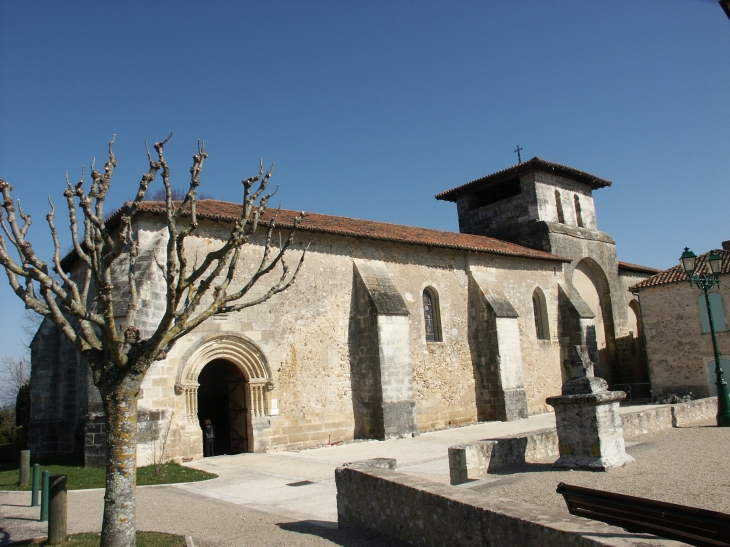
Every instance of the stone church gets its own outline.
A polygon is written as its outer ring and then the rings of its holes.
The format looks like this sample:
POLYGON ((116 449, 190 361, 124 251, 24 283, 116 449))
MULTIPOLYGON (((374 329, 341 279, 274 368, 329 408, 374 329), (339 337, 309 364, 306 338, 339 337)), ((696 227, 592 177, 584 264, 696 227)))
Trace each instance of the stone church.
MULTIPOLYGON (((436 195, 436 199, 455 202, 459 221, 459 233, 317 214, 306 217, 297 233, 292 256, 309 244, 308 254, 295 285, 262 305, 212 318, 178 342, 164 360, 153 363, 145 379, 139 401, 139 466, 150 463, 164 433, 168 431, 165 460, 203 457, 202 421, 210 418, 216 430, 216 454, 228 454, 300 448, 356 439, 383 439, 480 421, 514 420, 550 410, 544 399, 560 393, 574 344, 587 344, 599 374, 615 387, 648 383, 639 304, 628 289, 658 270, 617 261, 615 240, 598 229, 592 191, 611 186, 611 182, 570 167, 535 158, 436 195)), ((84 452, 88 466, 103 463, 103 418, 99 394, 91 382, 89 368, 47 319, 32 340, 31 423, 28 446, 36 455, 84 452)), ((144 304, 135 321, 145 337, 152 332, 164 308, 164 283, 155 258, 163 254, 166 238, 162 203, 147 202, 133 221, 140 248, 137 266, 144 304)), ((201 255, 220 245, 241 207, 236 204, 204 199, 198 203, 199 227, 187 244, 201 255)), ((261 258, 261 241, 246 245, 240 279, 261 258)), ((291 225, 295 212, 281 211, 280 226, 291 225)), ((122 214, 117 212, 106 221, 112 229, 122 214)), ((120 293, 117 313, 126 313, 120 293)))

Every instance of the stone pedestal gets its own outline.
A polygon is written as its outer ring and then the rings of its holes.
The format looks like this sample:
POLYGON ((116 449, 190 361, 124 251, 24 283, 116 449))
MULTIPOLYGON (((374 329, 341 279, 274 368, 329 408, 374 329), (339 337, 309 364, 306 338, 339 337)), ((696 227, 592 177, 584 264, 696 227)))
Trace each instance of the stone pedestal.
POLYGON ((626 454, 621 419, 619 412, 619 402, 627 395, 621 391, 608 391, 608 386, 604 379, 593 377, 593 363, 589 360, 587 346, 575 346, 575 355, 573 361, 573 377, 563 386, 562 395, 548 398, 547 403, 554 407, 559 441, 560 459, 553 465, 560 467, 593 470, 604 470, 625 465, 634 461, 630 455, 626 454))

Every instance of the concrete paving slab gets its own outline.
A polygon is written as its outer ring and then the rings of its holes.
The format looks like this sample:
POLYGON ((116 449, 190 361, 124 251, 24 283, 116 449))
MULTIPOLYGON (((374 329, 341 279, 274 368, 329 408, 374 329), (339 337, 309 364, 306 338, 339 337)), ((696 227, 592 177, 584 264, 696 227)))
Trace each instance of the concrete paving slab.
MULTIPOLYGON (((556 426, 554 414, 548 413, 512 422, 490 422, 426 433, 403 439, 358 442, 301 451, 221 456, 185 464, 220 475, 217 479, 189 484, 138 488, 138 529, 191 534, 199 547, 210 545, 403 545, 375 534, 360 537, 356 532, 335 530, 337 519, 334 470, 343 463, 379 457, 396 458, 400 472, 415 474, 438 482, 449 483, 447 447, 457 444, 526 433, 556 426), (265 530, 265 536, 251 534, 252 530, 265 530)), ((37 522, 38 509, 29 507, 29 492, 0 493, 0 545, 6 545, 8 541, 44 536, 46 524, 37 522)), ((98 532, 101 527, 104 490, 69 491, 69 528, 71 532, 98 532)), ((647 407, 621 407, 621 413, 634 412, 647 407)), ((502 482, 502 477, 483 482, 502 482)))
MULTIPOLYGON (((383 441, 361 441, 306 450, 277 452, 265 454, 245 454, 207 458, 186 465, 218 474, 220 479, 181 487, 190 492, 293 518, 304 518, 321 523, 325 526, 334 526, 337 520, 334 469, 345 463, 381 457, 397 459, 398 471, 415 474, 441 483, 449 484, 448 447, 457 444, 527 433, 555 427, 554 413, 546 413, 511 422, 489 422, 424 433, 417 436, 383 441), (295 487, 287 483, 309 480, 316 484, 295 487)), ((621 414, 643 410, 645 406, 625 406, 620 409, 621 414)))

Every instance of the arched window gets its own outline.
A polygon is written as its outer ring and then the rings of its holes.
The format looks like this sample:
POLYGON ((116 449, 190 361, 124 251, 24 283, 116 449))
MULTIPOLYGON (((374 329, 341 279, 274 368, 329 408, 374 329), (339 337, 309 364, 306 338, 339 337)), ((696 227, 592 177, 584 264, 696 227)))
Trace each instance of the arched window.
POLYGON ((562 203, 560 192, 556 189, 555 194, 556 206, 557 210, 558 222, 564 224, 565 222, 562 203))
POLYGON ((537 340, 550 340, 549 328, 544 295, 538 287, 533 293, 532 299, 536 333, 537 340))
POLYGON ((440 316, 437 292, 433 289, 429 287, 423 290, 423 302, 425 325, 426 342, 442 342, 440 316))
POLYGON ((578 195, 574 195, 574 199, 576 219, 577 225, 579 227, 584 227, 582 216, 582 212, 580 203, 578 195))

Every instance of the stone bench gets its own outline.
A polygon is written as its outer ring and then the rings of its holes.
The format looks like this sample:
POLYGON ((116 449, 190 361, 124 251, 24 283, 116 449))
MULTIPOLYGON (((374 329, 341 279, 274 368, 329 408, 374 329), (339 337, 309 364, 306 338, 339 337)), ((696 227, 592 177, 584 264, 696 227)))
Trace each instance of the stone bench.
POLYGON ((452 446, 448 450, 450 475, 450 481, 452 485, 456 485, 486 477, 489 472, 493 472, 501 468, 524 463, 538 461, 558 456, 558 439, 556 429, 550 428, 524 434, 495 439, 484 440, 452 446))
MULTIPOLYGON (((511 465, 539 461, 559 456, 557 433, 555 427, 529 433, 516 435, 498 439, 490 439, 452 446, 448 450, 451 484, 456 485, 485 478, 489 473, 511 465)), ((622 415, 624 437, 628 439, 636 439, 645 434, 674 427, 684 427, 713 417, 717 411, 717 397, 712 397, 684 403, 656 406, 648 405, 636 411, 622 415)))

